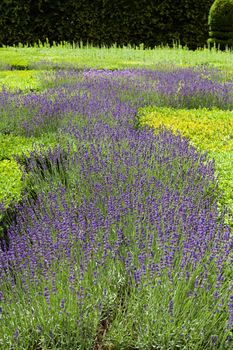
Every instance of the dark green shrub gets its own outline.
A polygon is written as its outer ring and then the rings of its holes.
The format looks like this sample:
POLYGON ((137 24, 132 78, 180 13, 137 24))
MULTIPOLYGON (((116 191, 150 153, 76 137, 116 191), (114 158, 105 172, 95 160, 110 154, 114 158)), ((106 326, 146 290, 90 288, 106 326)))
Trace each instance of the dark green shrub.
POLYGON ((210 38, 214 38, 216 37, 220 39, 221 40, 228 40, 228 39, 232 40, 233 38, 233 31, 231 32, 227 32, 215 31, 211 31, 209 32, 209 36, 210 38))
POLYGON ((172 46, 174 42, 178 42, 182 45, 186 45, 193 50, 205 44, 208 37, 208 12, 214 0, 140 0, 68 0, 64 1, 60 0, 0 0, 0 45, 16 45, 20 42, 24 44, 32 44, 39 41, 45 42, 48 37, 49 43, 61 41, 91 43, 96 46, 103 45, 110 46, 115 43, 120 46, 127 44, 134 46, 144 43, 146 47, 152 47, 163 44, 172 46))
POLYGON ((208 21, 209 29, 209 38, 208 40, 209 44, 214 44, 219 47, 223 49, 227 46, 232 48, 233 44, 233 0, 216 0, 213 4, 210 9, 208 21))
POLYGON ((29 5, 29 1, 17 0, 0 0, 0 14, 1 12, 0 21, 0 45, 8 44, 10 40, 11 44, 23 42, 22 41, 24 37, 28 41, 29 37, 28 36, 30 32, 29 24, 30 22, 29 5))

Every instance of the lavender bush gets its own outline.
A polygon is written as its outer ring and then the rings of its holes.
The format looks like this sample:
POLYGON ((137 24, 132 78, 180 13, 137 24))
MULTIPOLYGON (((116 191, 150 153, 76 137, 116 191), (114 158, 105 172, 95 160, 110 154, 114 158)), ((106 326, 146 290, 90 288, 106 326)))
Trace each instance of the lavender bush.
POLYGON ((229 228, 224 223, 224 211, 220 216, 217 207, 219 193, 214 172, 214 165, 205 154, 200 154, 183 138, 163 129, 156 137, 151 130, 136 128, 137 106, 150 103, 172 104, 183 103, 186 107, 203 104, 208 107, 218 104, 230 108, 232 101, 231 85, 212 82, 206 73, 187 70, 173 73, 142 71, 91 71, 82 72, 58 72, 54 82, 54 87, 42 94, 14 95, 13 100, 18 109, 27 110, 27 118, 19 120, 20 127, 28 135, 45 131, 49 127, 58 131, 58 139, 63 145, 46 151, 38 149, 17 161, 24 165, 26 191, 22 202, 15 207, 15 219, 7 229, 1 242, 0 259, 0 321, 4 332, 0 337, 0 345, 5 349, 175 349, 230 349, 232 345, 233 304, 231 263, 233 242, 229 228))
POLYGON ((134 107, 150 104, 183 108, 200 108, 205 107, 210 108, 217 107, 221 109, 233 109, 232 81, 223 82, 214 80, 216 72, 203 68, 196 69, 178 69, 170 71, 130 70, 117 71, 95 70, 78 71, 72 70, 55 72, 49 75, 50 89, 39 94, 34 92, 24 95, 17 93, 11 93, 4 90, 1 94, 1 108, 5 115, 0 124, 0 132, 5 132, 5 128, 12 133, 37 136, 42 133, 57 130, 65 123, 76 115, 83 114, 83 110, 88 107, 87 113, 93 113, 93 117, 100 114, 112 118, 116 117, 119 100, 126 103, 121 108, 127 109, 129 104, 134 107), (110 98, 112 105, 107 105, 110 98))

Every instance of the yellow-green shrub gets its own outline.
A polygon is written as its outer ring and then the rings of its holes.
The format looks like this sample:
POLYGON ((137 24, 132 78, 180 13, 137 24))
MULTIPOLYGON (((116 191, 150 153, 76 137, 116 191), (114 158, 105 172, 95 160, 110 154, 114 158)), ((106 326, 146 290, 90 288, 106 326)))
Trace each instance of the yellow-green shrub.
POLYGON ((16 201, 20 199, 20 194, 22 187, 22 181, 21 179, 22 175, 21 170, 20 170, 16 161, 12 160, 4 160, 0 161, 0 202, 4 201, 4 204, 8 204, 11 201, 16 201))
POLYGON ((204 151, 208 151, 210 157, 215 159, 215 164, 216 174, 219 180, 219 186, 223 191, 224 195, 222 199, 222 203, 228 206, 233 214, 233 137, 233 111, 224 111, 216 109, 211 110, 205 109, 191 109, 191 110, 167 108, 149 107, 144 108, 140 108, 138 113, 139 121, 139 125, 143 126, 147 125, 154 128, 156 133, 159 127, 163 125, 167 128, 171 129, 174 133, 179 133, 189 139, 192 144, 204 151))
POLYGON ((21 90, 25 91, 32 90, 38 90, 42 88, 43 82, 43 78, 44 74, 43 72, 39 72, 35 70, 17 70, 13 71, 8 70, 4 71, 0 71, 0 89, 1 91, 3 85, 6 89, 14 90, 21 90))
POLYGON ((29 137, 31 138, 20 136, 16 136, 12 134, 6 135, 0 133, 0 160, 8 159, 12 159, 14 155, 20 155, 23 153, 29 154, 29 152, 33 150, 35 146, 37 146, 43 144, 44 147, 53 147, 58 143, 57 139, 57 135, 50 133, 44 134, 39 138, 29 137))
POLYGON ((29 155, 30 151, 34 150, 34 145, 38 147, 41 143, 46 148, 53 147, 58 143, 56 134, 46 134, 42 135, 40 139, 21 137, 23 136, 6 135, 0 134, 0 203, 3 199, 5 204, 9 203, 13 200, 17 201, 20 197, 23 184, 21 179, 22 173, 17 163, 14 159, 16 155, 19 156, 23 153, 29 155))
POLYGON ((19 136, 15 136, 11 134, 7 135, 0 134, 0 160, 9 159, 10 159, 15 155, 19 155, 23 153, 27 153, 27 151, 32 150, 34 144, 36 140, 32 138, 28 138, 19 136))
POLYGON ((190 110, 182 109, 164 108, 150 107, 149 107, 139 109, 139 117, 141 126, 148 125, 152 127, 157 128, 162 125, 176 133, 178 131, 184 136, 190 139, 195 145, 203 150, 214 151, 230 151, 233 147, 233 111, 224 111, 216 109, 212 110, 204 109, 192 109, 190 110))

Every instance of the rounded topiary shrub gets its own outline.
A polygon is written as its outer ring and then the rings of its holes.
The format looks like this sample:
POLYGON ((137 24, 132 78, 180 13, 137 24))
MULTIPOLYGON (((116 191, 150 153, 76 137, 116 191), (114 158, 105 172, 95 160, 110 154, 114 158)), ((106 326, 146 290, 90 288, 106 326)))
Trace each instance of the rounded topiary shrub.
POLYGON ((216 0, 213 4, 210 9, 208 20, 209 30, 209 35, 208 44, 214 44, 222 49, 223 49, 227 46, 229 47, 233 47, 233 0, 216 0))

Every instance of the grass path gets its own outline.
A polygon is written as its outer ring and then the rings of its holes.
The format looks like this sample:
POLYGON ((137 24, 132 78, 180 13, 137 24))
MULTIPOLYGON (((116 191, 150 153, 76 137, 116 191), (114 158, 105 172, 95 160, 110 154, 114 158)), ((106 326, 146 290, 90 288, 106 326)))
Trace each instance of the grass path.
POLYGON ((9 47, 0 49, 0 70, 15 69, 41 69, 64 67, 68 65, 78 68, 95 68, 112 69, 133 68, 131 67, 154 69, 157 65, 168 67, 173 65, 183 67, 201 65, 207 65, 225 69, 225 76, 232 75, 233 59, 233 53, 230 51, 224 52, 214 49, 210 50, 205 48, 193 51, 180 47, 169 48, 167 47, 157 47, 151 50, 147 49, 143 51, 143 47, 135 49, 129 47, 119 48, 114 47, 110 48, 97 48, 90 46, 77 48, 73 49, 72 45, 66 44, 50 47, 41 44, 36 47, 9 47))

